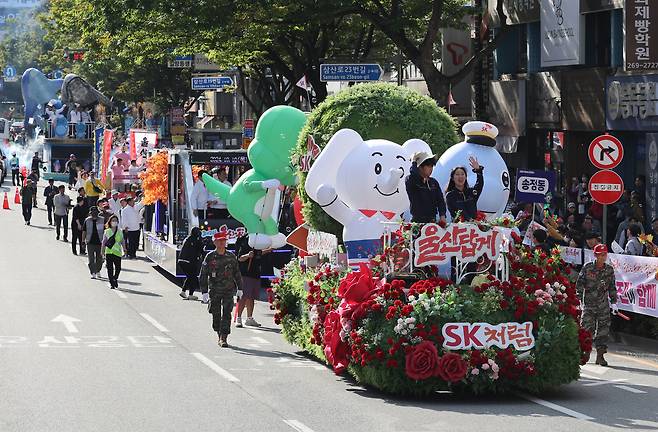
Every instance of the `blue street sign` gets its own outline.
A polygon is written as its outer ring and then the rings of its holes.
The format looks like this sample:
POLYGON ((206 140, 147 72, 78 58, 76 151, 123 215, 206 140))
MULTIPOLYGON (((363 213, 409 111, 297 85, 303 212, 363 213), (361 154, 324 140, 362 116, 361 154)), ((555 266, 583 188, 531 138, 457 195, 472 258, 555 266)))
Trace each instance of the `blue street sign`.
POLYGON ((380 80, 383 73, 382 67, 378 64, 320 64, 320 80, 324 82, 333 81, 376 81, 380 80))
POLYGON ((58 69, 52 72, 52 77, 55 79, 60 79, 64 78, 64 72, 61 70, 58 69))
POLYGON ((173 60, 168 61, 168 68, 191 68, 194 63, 194 55, 184 55, 182 56, 175 56, 173 60))
POLYGON ((7 65, 3 70, 5 81, 9 82, 16 81, 18 78, 16 69, 11 65, 7 65))
POLYGON ((232 86, 233 82, 232 78, 228 77, 219 76, 217 77, 193 77, 191 80, 193 90, 212 90, 221 89, 228 86, 232 86))
POLYGON ((555 173, 550 171, 527 170, 517 169, 517 175, 515 201, 518 203, 545 203, 547 194, 554 193, 555 185, 555 173))
POLYGON ((254 129, 252 128, 243 128, 243 136, 246 138, 254 138, 254 129))

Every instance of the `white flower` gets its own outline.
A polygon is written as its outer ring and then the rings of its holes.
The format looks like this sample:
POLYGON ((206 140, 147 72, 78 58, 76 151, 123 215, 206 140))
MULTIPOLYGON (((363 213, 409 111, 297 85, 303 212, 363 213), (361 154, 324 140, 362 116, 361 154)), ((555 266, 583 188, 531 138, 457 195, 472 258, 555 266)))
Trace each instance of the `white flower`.
POLYGON ((415 324, 411 323, 409 325, 408 323, 408 328, 411 329, 413 329, 415 326, 415 324))
POLYGON ((414 317, 409 317, 408 318, 407 317, 405 321, 407 324, 414 323, 416 321, 414 317))
POLYGON ((411 295, 407 298, 411 301, 414 301, 415 300, 415 296, 413 295, 411 295))
POLYGON ((499 369, 498 365, 494 363, 491 367, 494 374, 498 374, 499 370, 499 369))
POLYGON ((487 363, 484 364, 480 367, 484 370, 488 370, 490 368, 489 364, 485 364, 487 363))
POLYGON ((475 368, 473 370, 472 368, 471 375, 479 375, 479 371, 480 373, 479 369, 475 368))

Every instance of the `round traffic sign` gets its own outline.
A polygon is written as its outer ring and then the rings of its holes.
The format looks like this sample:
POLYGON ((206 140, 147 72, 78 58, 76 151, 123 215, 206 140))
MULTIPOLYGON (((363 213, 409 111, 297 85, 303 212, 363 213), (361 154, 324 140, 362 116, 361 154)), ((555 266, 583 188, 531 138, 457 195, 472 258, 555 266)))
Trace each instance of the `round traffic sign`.
POLYGON ((589 146, 588 153, 589 159, 593 165, 600 169, 611 169, 617 166, 622 160, 624 153, 623 147, 621 143, 618 139, 611 135, 606 134, 599 136, 592 141, 589 146))
POLYGON ((4 69, 3 72, 5 77, 7 78, 11 78, 15 77, 17 73, 15 68, 11 65, 7 65, 4 69))
POLYGON ((608 170, 603 170, 595 173, 590 179, 588 188, 592 199, 601 204, 612 204, 619 200, 623 193, 624 189, 624 183, 620 176, 615 172, 608 170))

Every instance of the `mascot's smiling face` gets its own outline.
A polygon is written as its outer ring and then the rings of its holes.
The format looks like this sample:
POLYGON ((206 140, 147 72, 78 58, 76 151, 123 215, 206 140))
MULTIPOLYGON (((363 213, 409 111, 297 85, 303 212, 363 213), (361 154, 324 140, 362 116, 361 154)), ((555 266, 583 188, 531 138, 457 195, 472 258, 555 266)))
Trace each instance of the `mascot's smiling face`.
POLYGON ((409 207, 409 202, 404 183, 405 177, 409 174, 412 154, 418 151, 425 151, 430 152, 429 146, 421 140, 409 140, 403 146, 387 140, 379 139, 364 141, 359 134, 351 130, 341 130, 333 137, 341 141, 341 146, 345 151, 342 156, 342 160, 338 161, 335 180, 335 189, 340 199, 349 207, 354 210, 365 209, 401 213, 409 207))

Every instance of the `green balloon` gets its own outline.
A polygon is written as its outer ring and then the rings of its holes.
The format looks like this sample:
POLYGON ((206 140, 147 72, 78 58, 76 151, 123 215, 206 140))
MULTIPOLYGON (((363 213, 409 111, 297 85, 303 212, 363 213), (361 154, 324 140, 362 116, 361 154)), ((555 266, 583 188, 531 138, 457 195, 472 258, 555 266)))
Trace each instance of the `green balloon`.
POLYGON ((202 178, 209 192, 226 203, 229 213, 244 225, 249 235, 249 244, 256 249, 278 248, 286 244, 285 235, 279 233, 277 220, 271 217, 278 185, 295 186, 298 182, 295 168, 291 162, 291 154, 296 145, 300 132, 306 121, 306 115, 298 109, 288 106, 276 106, 266 111, 259 120, 256 130, 255 138, 248 148, 248 158, 253 168, 245 173, 231 188, 206 174, 202 178))

